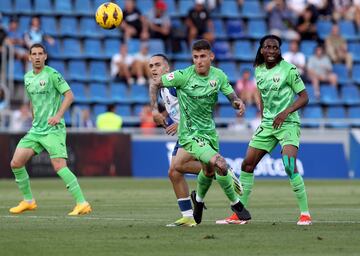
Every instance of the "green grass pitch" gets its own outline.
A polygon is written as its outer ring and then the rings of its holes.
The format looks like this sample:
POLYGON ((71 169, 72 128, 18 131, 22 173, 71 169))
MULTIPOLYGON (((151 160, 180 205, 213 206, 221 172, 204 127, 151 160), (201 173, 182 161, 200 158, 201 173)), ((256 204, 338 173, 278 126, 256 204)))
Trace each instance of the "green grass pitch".
MULTIPOLYGON (((65 189, 61 179, 32 179, 32 188, 38 203, 38 210, 15 216, 8 213, 8 208, 19 202, 20 195, 13 180, 0 180, 0 255, 123 255, 197 255, 324 255, 360 255, 360 181, 356 180, 324 181, 306 180, 310 208, 314 222, 312 226, 304 227, 297 226, 296 222, 299 214, 295 199, 287 180, 256 180, 249 208, 254 219, 247 225, 216 225, 215 220, 230 215, 230 210, 227 200, 215 181, 206 198, 208 209, 204 213, 202 225, 192 228, 169 228, 164 226, 180 217, 172 188, 169 181, 165 179, 84 178, 79 179, 84 192, 93 208, 93 212, 87 216, 71 217, 66 216, 73 206, 73 200, 65 189)), ((195 188, 195 180, 190 180, 190 187, 195 188)))

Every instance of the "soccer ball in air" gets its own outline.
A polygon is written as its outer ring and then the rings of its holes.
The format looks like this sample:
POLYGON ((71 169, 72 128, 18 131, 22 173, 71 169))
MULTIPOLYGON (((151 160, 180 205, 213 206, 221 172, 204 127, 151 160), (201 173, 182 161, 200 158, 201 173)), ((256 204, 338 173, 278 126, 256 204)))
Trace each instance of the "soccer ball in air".
POLYGON ((95 16, 96 21, 98 25, 105 29, 113 29, 117 27, 121 24, 123 18, 123 14, 121 9, 117 4, 109 2, 107 2, 100 5, 97 10, 95 16))

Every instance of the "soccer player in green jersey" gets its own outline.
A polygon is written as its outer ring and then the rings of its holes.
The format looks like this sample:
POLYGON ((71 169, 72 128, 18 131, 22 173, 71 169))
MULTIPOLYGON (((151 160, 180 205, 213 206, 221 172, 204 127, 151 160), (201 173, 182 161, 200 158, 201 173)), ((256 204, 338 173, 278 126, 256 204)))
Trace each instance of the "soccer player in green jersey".
MULTIPOLYGON (((231 208, 237 215, 241 219, 245 221, 251 219, 250 213, 248 212, 239 199, 235 189, 231 171, 228 166, 224 158, 219 154, 218 135, 215 128, 215 123, 213 117, 213 111, 217 102, 219 90, 226 95, 233 107, 243 114, 244 110, 244 103, 237 97, 228 81, 226 74, 221 70, 210 65, 215 57, 212 51, 209 42, 205 40, 197 40, 192 47, 192 57, 194 65, 184 69, 172 72, 150 80, 150 98, 154 116, 158 116, 157 95, 160 87, 176 87, 180 109, 180 120, 178 131, 179 143, 185 151, 189 153, 202 162, 202 169, 198 175, 196 194, 192 194, 194 206, 194 218, 197 224, 201 222, 204 205, 204 198, 213 181, 214 176, 231 203, 231 208)), ((159 124, 164 125, 163 120, 154 119, 159 124)))
MULTIPOLYGON (((260 44, 254 64, 257 87, 261 95, 261 105, 262 120, 260 125, 255 132, 251 140, 244 160, 241 167, 241 171, 240 180, 244 189, 243 194, 240 198, 241 202, 246 206, 248 205, 248 200, 254 184, 254 170, 259 162, 265 154, 270 153, 279 142, 282 148, 282 158, 285 170, 289 178, 292 189, 294 191, 300 210, 300 217, 297 223, 299 225, 311 225, 311 220, 308 205, 304 182, 296 167, 296 159, 299 147, 300 133, 300 119, 297 110, 305 106, 308 102, 308 95, 303 82, 297 69, 295 66, 283 60, 280 50, 281 43, 281 39, 274 35, 266 35, 260 40, 260 44)), ((234 213, 230 218, 216 222, 219 224, 244 224, 234 213)))
POLYGON ((47 54, 44 46, 40 44, 33 44, 29 51, 29 59, 32 63, 33 69, 25 74, 24 79, 25 89, 30 101, 32 108, 33 118, 32 127, 26 135, 22 138, 18 144, 10 164, 20 191, 23 195, 23 199, 18 206, 11 208, 10 212, 14 214, 19 214, 25 211, 37 209, 37 205, 31 190, 29 177, 24 165, 35 155, 45 150, 49 153, 53 167, 57 173, 63 180, 68 190, 76 201, 76 205, 69 215, 79 215, 86 214, 91 212, 91 207, 84 197, 76 177, 67 166, 66 131, 63 115, 73 101, 73 94, 69 86, 60 73, 45 64, 47 58, 47 54), (62 95, 64 98, 62 102, 62 95))
MULTIPOLYGON (((186 173, 193 174, 198 174, 201 169, 201 165, 199 161, 197 161, 179 145, 178 140, 173 150, 168 175, 173 187, 182 216, 183 217, 167 225, 169 227, 176 227, 183 226, 190 227, 197 226, 193 216, 193 212, 188 185, 184 176, 186 173)), ((162 113, 155 113, 159 115, 154 117, 154 119, 159 119, 164 125, 167 134, 174 135, 177 133, 177 129, 180 117, 180 110, 175 88, 161 88, 161 96, 163 100, 167 114, 167 116, 162 113)), ((170 69, 168 58, 162 54, 154 54, 149 61, 149 68, 151 77, 155 79, 158 78, 162 75, 168 73, 170 69)))

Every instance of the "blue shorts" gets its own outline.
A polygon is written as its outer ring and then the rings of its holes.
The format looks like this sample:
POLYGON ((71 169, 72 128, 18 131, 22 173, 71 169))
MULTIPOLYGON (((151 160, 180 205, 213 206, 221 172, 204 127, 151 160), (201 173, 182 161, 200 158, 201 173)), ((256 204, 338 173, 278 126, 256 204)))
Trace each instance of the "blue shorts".
POLYGON ((174 148, 172 154, 172 156, 176 156, 178 149, 182 147, 181 146, 177 140, 175 147, 174 145, 174 148))

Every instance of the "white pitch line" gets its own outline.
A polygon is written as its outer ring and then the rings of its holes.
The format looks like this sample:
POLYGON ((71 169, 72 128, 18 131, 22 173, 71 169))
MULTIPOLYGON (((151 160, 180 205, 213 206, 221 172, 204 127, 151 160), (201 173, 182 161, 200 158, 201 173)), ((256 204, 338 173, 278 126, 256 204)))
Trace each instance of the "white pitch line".
MULTIPOLYGON (((34 216, 36 215, 27 216, 21 215, 23 216, 7 215, 0 215, 0 218, 7 219, 15 218, 44 219, 58 219, 81 220, 93 220, 116 221, 140 221, 147 222, 151 221, 162 222, 168 222, 172 220, 165 219, 137 219, 131 218, 109 217, 102 217, 80 216, 76 217, 58 216, 34 216)), ((313 220, 313 223, 326 224, 360 224, 360 220, 313 220)), ((267 220, 257 219, 255 220, 251 220, 252 223, 268 223, 270 224, 275 223, 279 224, 284 223, 297 223, 293 220, 272 220, 274 221, 267 220)), ((203 220, 203 222, 216 222, 213 220, 203 220)))

